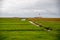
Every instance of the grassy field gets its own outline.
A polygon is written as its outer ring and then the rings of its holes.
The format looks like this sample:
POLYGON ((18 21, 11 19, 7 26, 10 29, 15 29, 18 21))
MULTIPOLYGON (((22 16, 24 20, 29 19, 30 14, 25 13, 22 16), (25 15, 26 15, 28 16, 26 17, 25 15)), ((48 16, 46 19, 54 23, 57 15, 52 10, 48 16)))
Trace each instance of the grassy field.
POLYGON ((46 32, 42 26, 41 28, 31 24, 31 22, 30 24, 28 20, 22 21, 20 20, 22 19, 16 18, 0 18, 0 40, 60 40, 60 21, 50 21, 38 20, 34 21, 40 23, 44 25, 44 27, 50 27, 54 30, 48 32, 47 30, 46 32))

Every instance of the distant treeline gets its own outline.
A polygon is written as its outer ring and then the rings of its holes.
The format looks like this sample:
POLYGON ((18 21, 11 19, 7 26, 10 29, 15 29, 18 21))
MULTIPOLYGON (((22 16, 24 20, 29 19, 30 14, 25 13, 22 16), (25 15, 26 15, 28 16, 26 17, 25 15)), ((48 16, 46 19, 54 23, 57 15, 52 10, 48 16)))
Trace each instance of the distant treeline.
POLYGON ((1 20, 8 19, 16 19, 14 20, 19 19, 23 19, 34 20, 39 20, 50 21, 60 21, 60 18, 38 18, 40 17, 32 18, 23 18, 13 17, 11 18, 0 18, 1 20))

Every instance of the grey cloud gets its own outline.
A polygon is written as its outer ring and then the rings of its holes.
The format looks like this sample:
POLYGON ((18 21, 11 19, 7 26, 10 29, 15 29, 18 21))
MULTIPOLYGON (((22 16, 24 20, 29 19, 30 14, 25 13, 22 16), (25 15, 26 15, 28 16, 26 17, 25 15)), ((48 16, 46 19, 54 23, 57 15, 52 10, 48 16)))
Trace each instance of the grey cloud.
POLYGON ((60 14, 59 11, 59 7, 58 0, 3 0, 2 5, 1 12, 2 10, 2 12, 0 16, 8 16, 6 17, 10 16, 14 16, 17 17, 15 16, 22 17, 34 17, 39 16, 39 14, 38 16, 39 12, 41 17, 60 17, 59 14, 60 14), (57 7, 57 5, 58 5, 58 6, 57 7))

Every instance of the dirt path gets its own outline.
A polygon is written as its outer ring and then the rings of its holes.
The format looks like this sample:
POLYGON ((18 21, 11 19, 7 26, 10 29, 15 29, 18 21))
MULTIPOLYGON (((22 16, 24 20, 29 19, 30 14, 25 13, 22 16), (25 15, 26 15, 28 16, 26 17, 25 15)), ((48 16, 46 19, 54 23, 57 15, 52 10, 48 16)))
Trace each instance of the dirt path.
POLYGON ((30 21, 29 20, 30 23, 38 27, 43 27, 45 29, 43 30, 51 31, 52 29, 48 27, 48 28, 43 26, 43 25, 36 22, 30 21))
POLYGON ((30 23, 38 27, 39 27, 39 24, 32 21, 29 21, 30 23))

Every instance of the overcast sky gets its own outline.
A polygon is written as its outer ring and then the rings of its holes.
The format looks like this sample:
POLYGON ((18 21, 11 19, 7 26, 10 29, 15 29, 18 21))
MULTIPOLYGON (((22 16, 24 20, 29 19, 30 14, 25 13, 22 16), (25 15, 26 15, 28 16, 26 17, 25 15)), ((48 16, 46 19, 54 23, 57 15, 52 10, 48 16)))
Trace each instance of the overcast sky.
POLYGON ((0 17, 40 17, 38 16, 43 17, 60 17, 59 9, 60 5, 59 7, 59 1, 57 0, 0 0, 0 17), (39 16, 39 14, 40 14, 40 15, 39 16))

